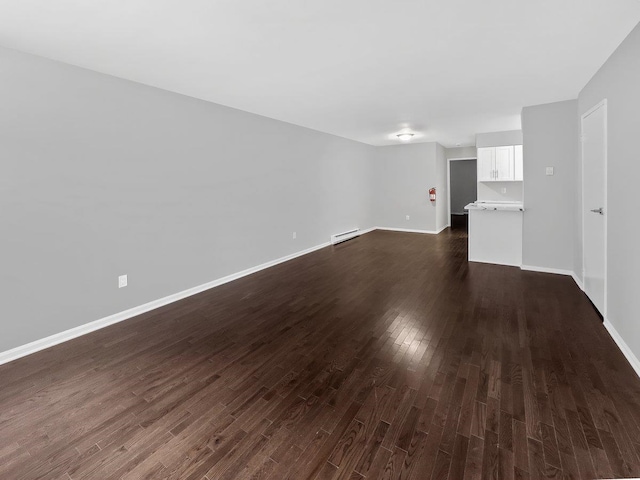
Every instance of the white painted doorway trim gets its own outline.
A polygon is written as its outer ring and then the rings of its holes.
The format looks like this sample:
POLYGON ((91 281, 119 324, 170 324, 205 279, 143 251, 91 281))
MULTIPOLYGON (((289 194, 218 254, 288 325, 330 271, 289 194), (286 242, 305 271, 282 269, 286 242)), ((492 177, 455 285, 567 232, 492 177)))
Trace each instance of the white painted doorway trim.
POLYGON ((584 246, 585 240, 585 222, 586 210, 584 180, 585 175, 584 160, 584 120, 598 109, 603 108, 604 120, 604 176, 603 180, 604 186, 604 195, 603 206, 605 214, 604 217, 604 305, 602 314, 604 322, 608 322, 607 314, 608 312, 608 213, 608 191, 607 187, 608 179, 608 122, 607 99, 605 98, 581 115, 581 130, 580 134, 581 154, 581 164, 582 216, 582 283, 584 286, 585 278, 585 250, 584 246))
MULTIPOLYGON (((451 180, 450 169, 452 161, 469 160, 477 160, 477 156, 475 157, 447 158, 447 189, 448 193, 447 206, 447 227, 451 227, 451 180)), ((477 182, 477 172, 476 174, 476 184, 477 182)))

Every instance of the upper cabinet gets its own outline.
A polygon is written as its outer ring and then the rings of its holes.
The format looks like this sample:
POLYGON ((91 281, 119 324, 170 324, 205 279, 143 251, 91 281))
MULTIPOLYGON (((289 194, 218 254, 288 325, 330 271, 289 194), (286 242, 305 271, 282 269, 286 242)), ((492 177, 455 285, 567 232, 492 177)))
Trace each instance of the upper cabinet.
POLYGON ((495 148, 477 148, 477 167, 478 171, 477 173, 478 181, 492 181, 495 170, 495 148))
POLYGON ((478 181, 481 182, 504 181, 523 181, 523 156, 522 145, 510 146, 486 147, 477 149, 478 181))
POLYGON ((515 179, 514 174, 514 151, 513 146, 501 146, 499 147, 495 147, 495 169, 494 180, 499 181, 510 181, 515 179))

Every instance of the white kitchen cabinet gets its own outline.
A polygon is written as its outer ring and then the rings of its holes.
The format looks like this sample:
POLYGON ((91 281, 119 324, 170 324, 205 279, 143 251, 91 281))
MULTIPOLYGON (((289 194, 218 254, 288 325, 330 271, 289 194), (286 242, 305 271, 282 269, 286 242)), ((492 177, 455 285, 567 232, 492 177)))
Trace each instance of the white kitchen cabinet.
POLYGON ((495 168, 495 149, 491 148, 478 148, 477 155, 477 165, 478 173, 477 171, 478 181, 484 182, 489 181, 493 181, 493 176, 495 168))
POLYGON ((503 146, 494 148, 496 152, 495 157, 495 169, 494 180, 499 181, 509 181, 514 180, 514 150, 513 146, 503 146))
POLYGON ((485 147, 477 149, 477 160, 478 170, 477 174, 479 182, 508 181, 522 181, 522 146, 501 146, 497 147, 485 147))

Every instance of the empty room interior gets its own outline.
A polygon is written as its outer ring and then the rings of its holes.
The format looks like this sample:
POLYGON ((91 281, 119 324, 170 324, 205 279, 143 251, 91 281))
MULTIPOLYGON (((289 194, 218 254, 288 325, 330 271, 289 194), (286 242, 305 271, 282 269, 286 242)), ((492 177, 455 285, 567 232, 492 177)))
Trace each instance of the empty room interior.
POLYGON ((246 480, 413 479, 603 479, 640 477, 640 230, 634 219, 640 185, 640 0, 438 1, 158 1, 0 0, 0 479, 147 479, 246 480))

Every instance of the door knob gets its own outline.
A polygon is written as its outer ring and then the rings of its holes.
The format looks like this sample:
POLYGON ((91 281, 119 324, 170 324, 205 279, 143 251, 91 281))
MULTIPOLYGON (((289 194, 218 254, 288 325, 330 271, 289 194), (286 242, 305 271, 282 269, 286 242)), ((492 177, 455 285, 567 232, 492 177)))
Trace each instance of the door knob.
POLYGON ((597 209, 595 209, 589 210, 593 213, 597 213, 601 215, 604 215, 603 208, 601 207, 597 209))

